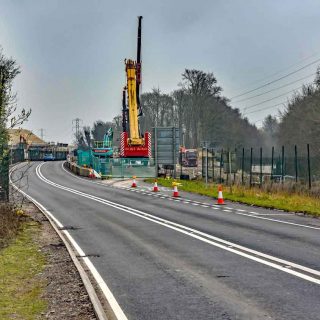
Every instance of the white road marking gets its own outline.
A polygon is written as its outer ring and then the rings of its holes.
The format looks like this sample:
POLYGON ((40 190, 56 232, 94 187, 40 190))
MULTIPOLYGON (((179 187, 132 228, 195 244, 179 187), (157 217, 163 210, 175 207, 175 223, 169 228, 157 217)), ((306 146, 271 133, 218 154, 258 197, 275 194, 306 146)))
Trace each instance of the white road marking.
POLYGON ((287 216, 292 215, 292 213, 257 213, 258 216, 287 216))
POLYGON ((233 212, 230 210, 224 209, 221 211, 228 212, 233 212))
MULTIPOLYGON (((233 214, 240 215, 253 218, 255 219, 259 219, 266 220, 271 222, 284 224, 291 225, 297 227, 308 228, 306 229, 320 230, 320 227, 311 226, 307 225, 300 224, 287 221, 279 220, 271 218, 266 217, 259 215, 259 213, 251 211, 248 214, 248 211, 240 209, 235 209, 237 210, 232 212, 233 214)), ((63 169, 71 175, 82 180, 87 181, 92 183, 96 183, 95 182, 85 179, 80 178, 69 172, 64 168, 63 169)), ((221 209, 221 207, 217 205, 212 205, 212 209, 221 209)), ((183 199, 185 201, 191 201, 193 200, 183 199)))
MULTIPOLYGON (((109 288, 97 270, 88 257, 84 257, 83 260, 86 264, 106 298, 115 315, 118 320, 128 320, 120 306, 109 288)), ((10 182, 16 190, 20 192, 31 201, 41 208, 55 223, 59 228, 63 228, 63 224, 48 210, 41 204, 29 195, 14 185, 11 180, 11 173, 10 175, 10 182)), ((86 256, 85 252, 81 248, 73 238, 67 230, 61 230, 67 237, 77 252, 79 256, 86 256)), ((40 164, 37 168, 41 166, 40 164)))
POLYGON ((133 208, 129 207, 101 198, 73 189, 58 184, 51 181, 43 176, 40 169, 42 167, 43 163, 37 166, 36 171, 37 176, 44 182, 55 187, 101 203, 147 220, 166 227, 194 238, 206 243, 246 258, 260 263, 290 274, 305 280, 318 284, 320 284, 320 279, 314 277, 300 272, 298 271, 303 271, 309 274, 320 277, 320 271, 313 269, 288 261, 239 245, 194 229, 156 216, 133 208), (285 268, 284 266, 290 266, 296 270, 285 268))

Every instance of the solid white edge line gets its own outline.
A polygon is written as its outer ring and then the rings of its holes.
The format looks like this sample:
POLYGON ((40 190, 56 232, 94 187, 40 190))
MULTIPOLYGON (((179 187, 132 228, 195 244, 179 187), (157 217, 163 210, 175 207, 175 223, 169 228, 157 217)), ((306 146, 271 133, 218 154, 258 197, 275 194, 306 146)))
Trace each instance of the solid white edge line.
MULTIPOLYGON (((89 269, 103 293, 114 313, 117 319, 118 320, 128 320, 123 311, 119 305, 111 291, 97 270, 88 257, 84 257, 83 260, 89 269)), ((63 228, 62 223, 58 219, 54 217, 54 215, 41 204, 36 200, 26 193, 17 187, 12 183, 10 177, 10 182, 15 189, 25 196, 37 206, 41 210, 45 212, 54 222, 59 228, 63 228)), ((73 238, 67 230, 62 230, 69 240, 79 256, 85 256, 85 253, 73 238)), ((40 163, 36 168, 36 170, 41 167, 45 163, 40 163)))
POLYGON ((320 271, 306 267, 275 257, 236 244, 199 231, 195 229, 187 227, 153 215, 104 199, 84 193, 80 191, 59 185, 51 181, 43 176, 40 170, 41 164, 36 168, 36 172, 39 178, 48 184, 53 186, 90 199, 107 205, 128 213, 164 226, 202 241, 225 250, 269 266, 287 273, 294 275, 298 277, 317 284, 320 284, 320 280, 293 270, 278 265, 272 262, 270 262, 249 254, 250 253, 282 264, 286 266, 288 265, 296 269, 302 270, 308 273, 320 276, 320 271), (248 252, 248 253, 245 253, 232 248, 236 248, 248 252), (219 243, 206 239, 207 238, 212 239, 221 243, 219 243))

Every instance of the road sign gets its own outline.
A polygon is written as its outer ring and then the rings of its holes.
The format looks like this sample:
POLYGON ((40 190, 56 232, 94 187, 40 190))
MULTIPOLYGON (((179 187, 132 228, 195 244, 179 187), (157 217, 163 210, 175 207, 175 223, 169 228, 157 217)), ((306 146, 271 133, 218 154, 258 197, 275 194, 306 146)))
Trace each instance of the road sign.
POLYGON ((154 139, 153 150, 156 166, 161 165, 172 165, 174 172, 174 177, 176 173, 175 170, 176 166, 180 143, 180 136, 179 129, 174 127, 154 127, 153 130, 153 135, 154 139))

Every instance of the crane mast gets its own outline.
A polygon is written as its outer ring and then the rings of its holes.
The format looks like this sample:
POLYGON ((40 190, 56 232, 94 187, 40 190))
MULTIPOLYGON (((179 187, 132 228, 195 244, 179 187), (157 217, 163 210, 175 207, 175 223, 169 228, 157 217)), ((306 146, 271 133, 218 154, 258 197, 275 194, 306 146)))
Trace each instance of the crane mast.
POLYGON ((123 157, 151 157, 151 135, 149 132, 141 133, 139 122, 139 118, 142 114, 140 102, 141 69, 141 32, 142 16, 138 16, 137 59, 137 60, 125 59, 126 85, 124 88, 122 102, 122 123, 123 131, 121 135, 120 154, 123 157))

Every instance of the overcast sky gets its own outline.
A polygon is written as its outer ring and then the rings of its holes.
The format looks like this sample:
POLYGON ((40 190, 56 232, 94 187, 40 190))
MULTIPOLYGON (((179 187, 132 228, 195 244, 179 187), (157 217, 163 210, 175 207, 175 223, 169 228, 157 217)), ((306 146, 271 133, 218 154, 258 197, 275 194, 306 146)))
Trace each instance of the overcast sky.
MULTIPOLYGON (((185 68, 193 68, 214 73, 225 96, 229 98, 304 67, 320 58, 320 0, 196 0, 127 1, 87 0, 0 0, 0 43, 5 54, 17 60, 22 70, 15 83, 15 88, 19 96, 19 106, 32 108, 32 115, 24 127, 31 129, 38 135, 40 127, 45 129, 45 140, 70 142, 72 135, 72 120, 78 117, 82 119, 84 125, 91 125, 96 120, 111 121, 113 117, 121 112, 122 87, 125 83, 124 58, 135 58, 136 50, 137 16, 143 15, 142 57, 143 61, 143 92, 159 87, 163 92, 169 93, 175 89, 185 68)), ((269 113, 277 115, 282 106, 271 107, 285 101, 292 93, 286 93, 312 81, 319 61, 290 76, 269 86, 233 100, 231 104, 241 110, 257 126, 261 125, 261 120, 269 113), (281 86, 282 88, 243 102, 235 102, 281 86)))

